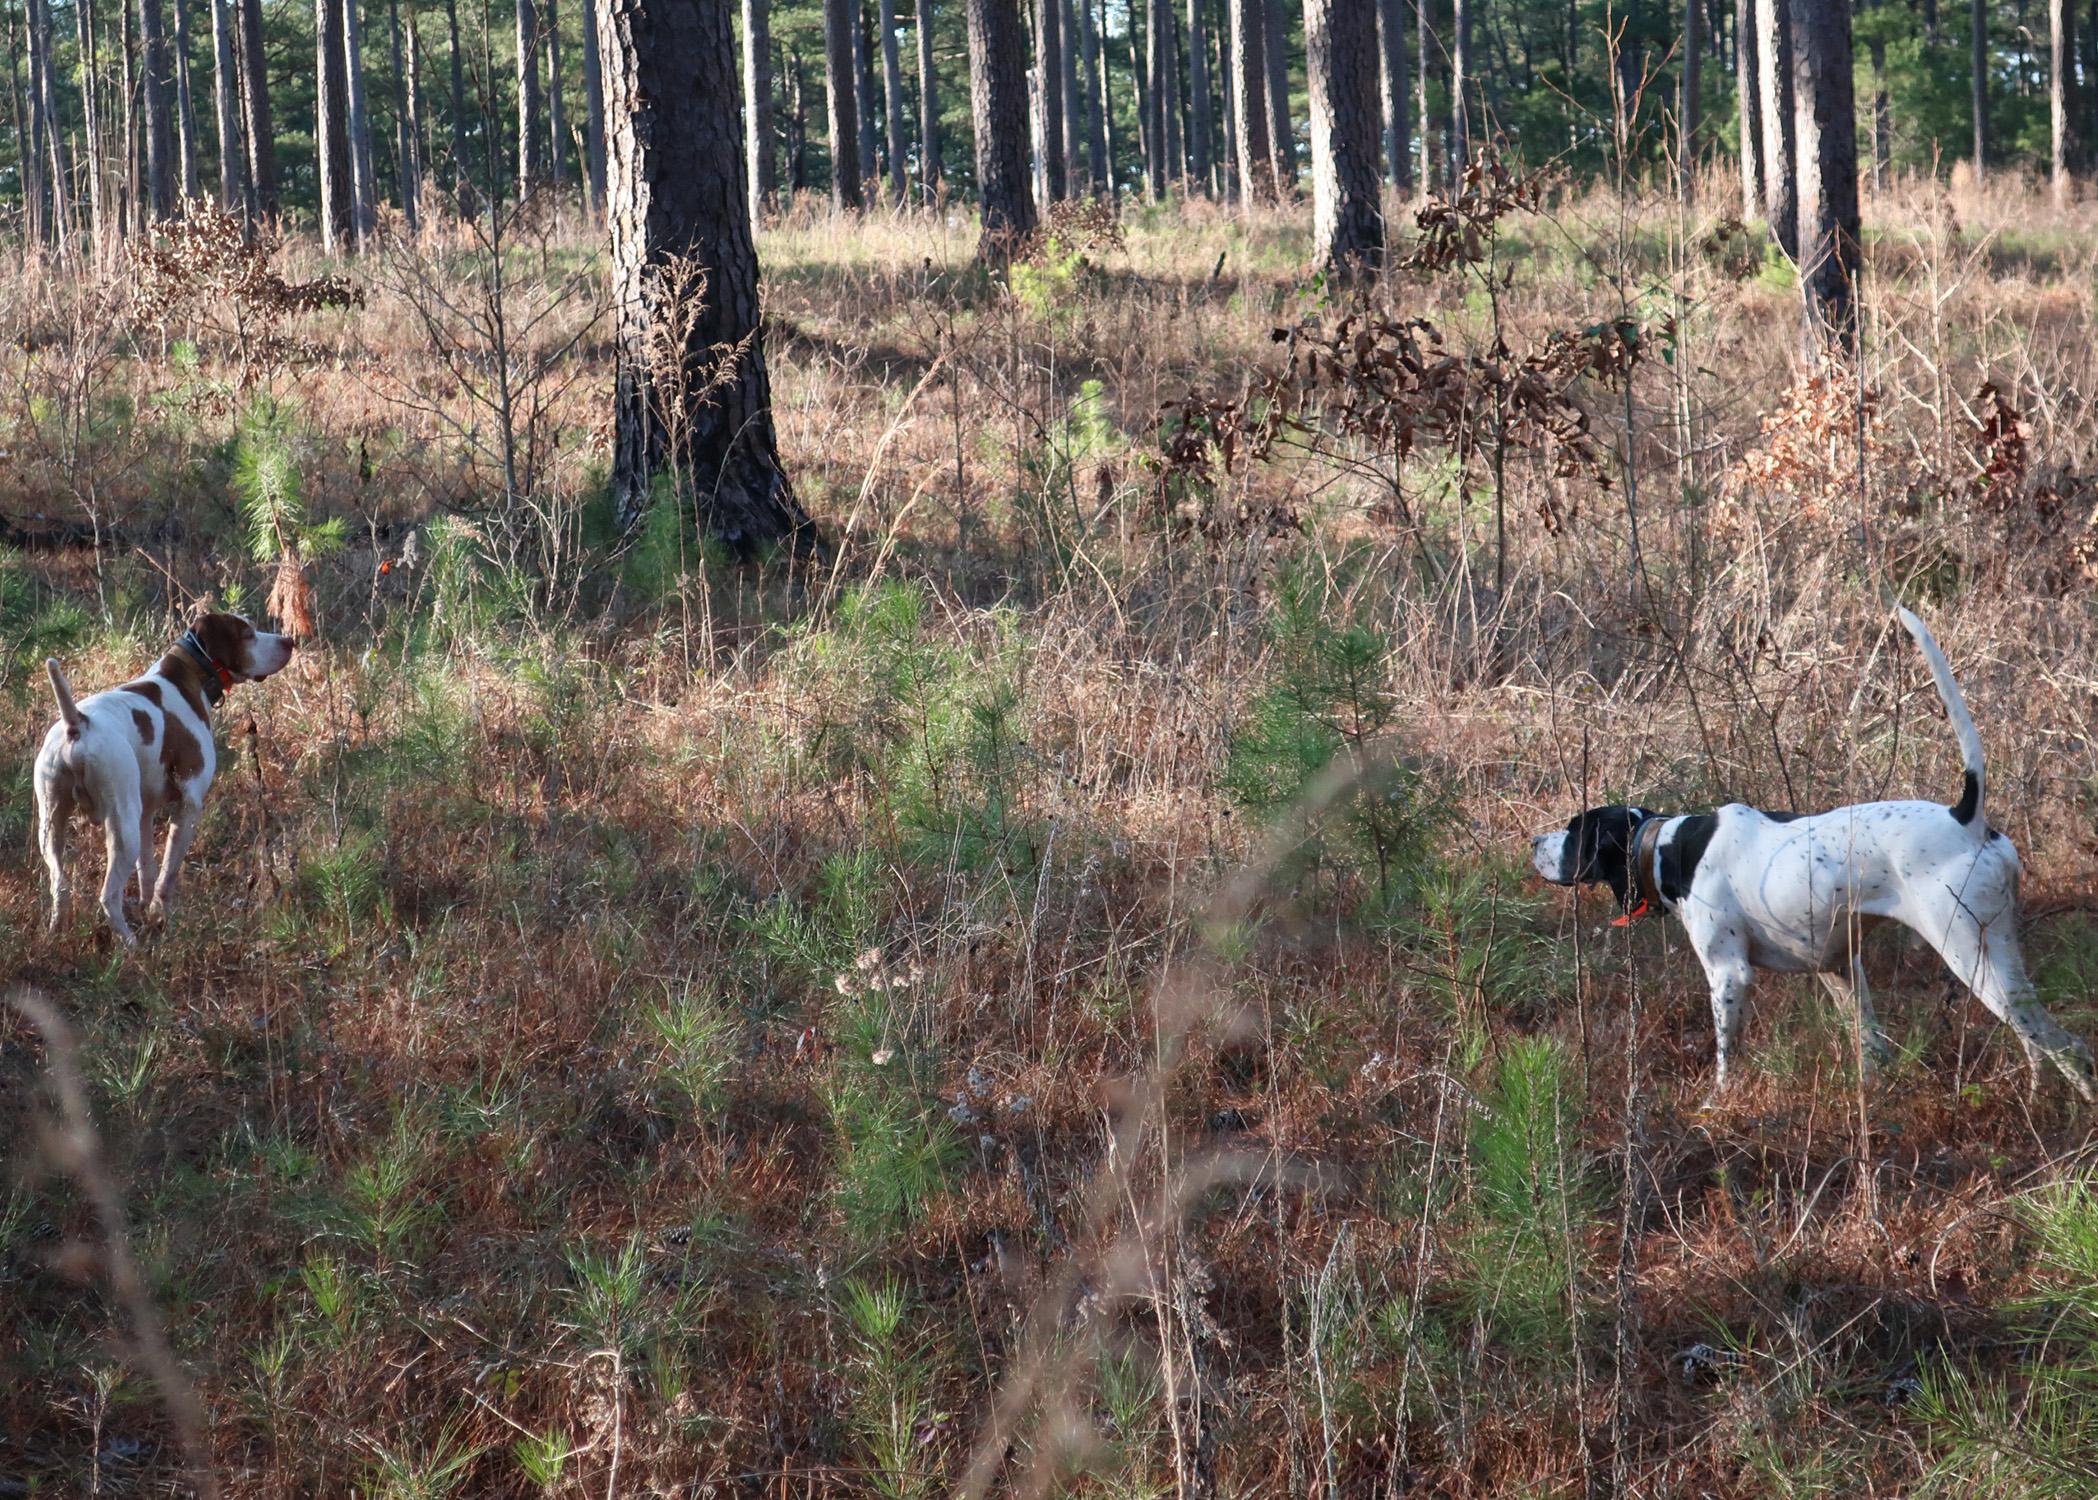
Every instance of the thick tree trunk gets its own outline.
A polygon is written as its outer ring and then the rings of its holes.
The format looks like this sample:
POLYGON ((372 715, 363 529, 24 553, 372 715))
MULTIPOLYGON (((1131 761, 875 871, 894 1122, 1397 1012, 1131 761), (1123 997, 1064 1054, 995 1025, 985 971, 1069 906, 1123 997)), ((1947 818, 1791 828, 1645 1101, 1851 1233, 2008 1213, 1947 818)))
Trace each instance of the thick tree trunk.
POLYGON ((858 144, 859 114, 855 90, 854 35, 858 29, 857 6, 850 0, 824 0, 829 139, 833 177, 832 196, 834 208, 858 211, 864 206, 858 144))
POLYGON ((1450 139, 1451 169, 1454 179, 1459 182, 1470 161, 1470 97, 1473 85, 1472 44, 1472 0, 1452 0, 1452 30, 1454 41, 1450 71, 1450 139))
MULTIPOLYGON (((604 214, 606 197, 605 113, 601 45, 599 33, 597 0, 582 0, 583 74, 586 116, 585 129, 585 168, 591 211, 600 217, 604 214)), ((768 181, 767 193, 773 185, 768 181)))
POLYGON ((1100 77, 1101 50, 1093 16, 1092 0, 1077 0, 1076 10, 1082 66, 1081 102, 1088 178, 1092 194, 1099 195, 1106 187, 1106 153, 1100 77))
POLYGON ((1214 121, 1208 64, 1208 50, 1203 0, 1187 0, 1185 30, 1189 93, 1189 164, 1191 180, 1197 193, 1214 194, 1218 186, 1214 179, 1213 146, 1214 121))
POLYGON ((1735 65, 1742 193, 1741 219, 1746 223, 1762 215, 1765 199, 1761 82, 1755 13, 1756 0, 1734 0, 1735 65))
POLYGON ((411 50, 405 47, 399 11, 399 0, 389 0, 389 27, 393 68, 396 166, 401 206, 406 227, 411 234, 418 232, 420 219, 420 172, 418 139, 414 126, 411 50))
POLYGON ((347 126, 347 88, 343 33, 343 10, 337 0, 316 0, 317 54, 316 106, 317 112, 316 148, 320 193, 320 216, 324 251, 340 254, 348 249, 355 233, 351 156, 347 126))
POLYGON ((520 197, 528 195, 545 181, 543 122, 543 99, 539 73, 541 41, 540 26, 534 0, 516 0, 516 86, 518 105, 517 189, 520 197))
POLYGON ((2066 0, 2050 0, 2050 101, 2053 198, 2057 209, 2067 207, 2070 195, 2069 155, 2070 145, 2068 101, 2070 59, 2073 55, 2071 35, 2073 16, 2066 0))
POLYGON ((263 40, 261 0, 239 0, 242 100, 250 188, 256 216, 263 221, 275 220, 281 210, 275 152, 274 126, 263 40))
POLYGON ((1368 0, 1305 0, 1304 15, 1312 160, 1315 255, 1321 268, 1342 277, 1381 262, 1384 242, 1379 169, 1379 65, 1375 10, 1368 0))
POLYGON ((938 85, 934 46, 934 21, 933 0, 915 0, 916 57, 919 89, 920 181, 925 202, 931 203, 938 198, 944 179, 938 108, 938 85))
MULTIPOLYGON (((566 183, 566 157, 569 141, 564 100, 564 73, 561 52, 557 0, 545 0, 541 29, 547 62, 548 173, 551 184, 558 189, 566 183)), ((582 0, 586 7, 595 0, 582 0)))
POLYGON ((202 197, 200 149, 190 72, 190 45, 188 19, 188 0, 173 0, 173 52, 178 148, 183 195, 186 201, 202 197))
POLYGON ((1971 51, 1971 100, 1973 147, 1973 170, 1977 185, 1984 180, 1986 173, 1986 140, 1988 81, 1987 10, 1985 0, 1972 0, 1970 21, 1971 51))
POLYGON ((1293 123, 1290 107, 1287 32, 1283 7, 1286 0, 1252 0, 1259 6, 1264 29, 1263 55, 1268 81, 1269 139, 1278 194, 1295 194, 1297 169, 1293 123))
POLYGON ((1146 130, 1147 180, 1148 197, 1155 202, 1163 199, 1174 168, 1168 123, 1170 112, 1168 78, 1171 68, 1170 0, 1146 0, 1145 89, 1143 103, 1146 130))
POLYGON ((1756 46, 1759 73, 1765 190, 1763 212, 1772 235, 1787 256, 1797 260, 1799 252, 1798 188, 1795 142, 1793 49, 1789 0, 1754 0, 1757 15, 1756 46))
POLYGON ((807 551, 817 540, 777 455, 760 318, 759 269, 749 223, 732 11, 735 0, 604 0, 609 161, 609 218, 618 331, 613 487, 621 526, 632 529, 650 503, 655 476, 666 472, 711 533, 744 552, 782 542, 807 551), (705 274, 701 286, 681 277, 695 267, 705 274), (666 332, 679 345, 663 358, 666 332))
POLYGON ((880 169, 876 115, 877 82, 874 75, 865 8, 854 0, 851 32, 856 103, 858 107, 857 128, 861 180, 863 184, 878 184, 880 169))
POLYGON ((445 0, 449 47, 450 127, 453 160, 449 176, 455 194, 465 203, 471 179, 466 129, 465 96, 463 77, 463 51, 456 0, 445 0))
POLYGON ((907 139, 905 131, 905 93, 897 32, 898 20, 895 0, 879 0, 880 49, 884 88, 886 152, 891 198, 899 207, 907 200, 909 175, 907 169, 907 139))
POLYGON ((1245 203, 1275 202, 1277 195, 1274 157, 1268 137, 1268 74, 1265 58, 1265 0, 1227 0, 1233 55, 1231 85, 1234 115, 1238 126, 1238 169, 1245 203))
POLYGON ((983 228, 978 255, 995 263, 1007 260, 1019 240, 1032 232, 1038 222, 1029 179, 1027 70, 1019 0, 965 0, 977 177, 981 199, 983 228))
MULTIPOLYGON (((219 203, 224 212, 244 215, 247 197, 244 170, 245 161, 238 120, 238 69, 235 44, 237 18, 232 10, 233 0, 206 0, 211 12, 214 65, 214 111, 219 143, 219 203)), ((92 112, 90 108, 90 136, 92 140, 92 112)))
MULTIPOLYGON (((749 219, 754 233, 762 225, 766 212, 772 208, 776 193, 776 177, 772 111, 771 46, 769 17, 770 0, 742 0, 742 86, 748 160, 746 174, 750 189, 749 219)), ((584 0, 587 11, 595 0, 584 0)))
POLYGON ((172 73, 160 0, 139 0, 140 43, 142 51, 144 135, 147 200, 152 221, 170 218, 175 212, 177 159, 171 115, 172 73))
POLYGON ((1800 275, 1808 330, 1816 348, 1841 354, 1851 348, 1856 334, 1856 285, 1861 262, 1852 35, 1848 0, 1789 0, 1794 57, 1800 275))
POLYGON ((362 62, 360 0, 342 0, 347 117, 351 166, 353 227, 359 249, 369 247, 376 230, 376 187, 364 74, 362 62))
POLYGON ((1061 9, 1060 0, 1035 0, 1033 20, 1037 47, 1034 101, 1038 112, 1036 126, 1041 152, 1041 174, 1046 198, 1053 203, 1069 197, 1065 141, 1061 9))
POLYGON ((1413 183, 1410 132, 1411 103, 1408 82, 1405 0, 1379 0, 1378 24, 1381 47, 1381 86, 1385 117, 1385 150, 1390 181, 1401 194, 1410 193, 1413 183))
POLYGON ((46 112, 45 79, 49 71, 50 40, 47 27, 41 21, 36 0, 25 0, 24 21, 28 72, 26 134, 18 129, 17 152, 21 172, 29 238, 47 244, 58 236, 58 216, 54 203, 57 185, 49 172, 47 142, 52 128, 46 112))
POLYGON ((1684 0, 1684 19, 1678 84, 1678 166, 1680 199, 1687 205, 1693 201, 1697 166, 1697 141, 1700 94, 1700 72, 1703 54, 1699 34, 1703 0, 1684 0))

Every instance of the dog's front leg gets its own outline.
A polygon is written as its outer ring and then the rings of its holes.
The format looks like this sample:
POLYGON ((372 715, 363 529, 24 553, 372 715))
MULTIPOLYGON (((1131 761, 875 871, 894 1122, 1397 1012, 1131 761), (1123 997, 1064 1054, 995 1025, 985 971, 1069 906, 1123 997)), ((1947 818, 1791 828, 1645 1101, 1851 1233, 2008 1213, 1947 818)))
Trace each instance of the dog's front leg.
POLYGON ((163 916, 170 910, 175 883, 201 814, 201 806, 185 798, 177 806, 159 879, 149 910, 155 914, 163 916))
POLYGON ((1848 965, 1848 978, 1834 973, 1821 973, 1816 976, 1833 999, 1853 1010, 1854 1024, 1858 1029, 1865 1078, 1869 1081, 1875 1076, 1878 1066, 1891 1059, 1892 1049, 1880 1027, 1873 1009, 1861 954, 1851 954, 1848 965))

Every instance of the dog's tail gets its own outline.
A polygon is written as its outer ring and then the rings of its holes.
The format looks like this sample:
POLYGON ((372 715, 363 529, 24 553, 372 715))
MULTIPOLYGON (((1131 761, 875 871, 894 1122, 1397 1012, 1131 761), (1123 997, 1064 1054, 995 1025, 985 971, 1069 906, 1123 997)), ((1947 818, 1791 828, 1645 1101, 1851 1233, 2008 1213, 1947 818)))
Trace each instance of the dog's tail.
POLYGON ((68 739, 75 740, 79 738, 84 720, 75 702, 68 683, 58 661, 54 658, 49 658, 46 665, 61 717, 65 725, 68 739))
POLYGON ((1982 815, 1985 777, 1982 742, 1950 665, 1925 624, 1907 608, 1898 608, 1898 617, 1919 646, 1927 662, 1959 744, 1965 770, 1963 791, 1959 802, 1950 809, 1955 820, 1965 826, 1986 829, 1982 815))

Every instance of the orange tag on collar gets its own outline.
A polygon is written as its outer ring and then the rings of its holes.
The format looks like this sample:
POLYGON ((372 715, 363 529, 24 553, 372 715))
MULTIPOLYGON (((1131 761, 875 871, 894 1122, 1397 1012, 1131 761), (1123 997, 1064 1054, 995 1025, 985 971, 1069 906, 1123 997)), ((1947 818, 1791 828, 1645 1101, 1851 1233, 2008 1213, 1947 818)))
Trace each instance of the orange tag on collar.
POLYGON ((1611 925, 1615 927, 1627 927, 1635 920, 1648 914, 1650 907, 1650 901, 1643 898, 1637 907, 1612 920, 1611 925))

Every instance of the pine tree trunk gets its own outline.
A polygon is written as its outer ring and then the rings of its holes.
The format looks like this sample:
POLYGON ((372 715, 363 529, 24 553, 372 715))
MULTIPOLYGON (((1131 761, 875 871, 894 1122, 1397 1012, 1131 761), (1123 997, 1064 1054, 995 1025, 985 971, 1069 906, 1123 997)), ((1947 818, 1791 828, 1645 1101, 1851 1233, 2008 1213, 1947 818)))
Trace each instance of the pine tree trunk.
MULTIPOLYGON (((548 175, 550 182, 557 190, 566 184, 566 158, 569 142, 564 96, 564 76, 557 5, 559 0, 543 0, 544 6, 541 29, 547 64, 548 175)), ((595 0, 582 0, 586 6, 595 0)))
POLYGON ((1265 0, 1226 0, 1233 46, 1232 87, 1233 108, 1238 127, 1238 170, 1245 202, 1249 205, 1277 201, 1274 158, 1268 137, 1268 75, 1265 59, 1265 0))
POLYGON ((1441 180, 1437 172, 1438 155, 1435 145, 1439 132, 1433 121, 1430 93, 1431 81, 1435 71, 1435 39, 1433 27, 1433 0, 1414 0, 1417 27, 1415 52, 1420 154, 1420 179, 1423 192, 1430 193, 1441 180))
POLYGON ((1839 355, 1850 350, 1856 335, 1856 285, 1861 264, 1852 32, 1849 0, 1789 0, 1794 52, 1800 267, 1806 323, 1814 348, 1839 355))
POLYGON ((1017 243, 1034 230, 1038 218, 1029 180, 1027 69, 1019 0, 965 0, 977 179, 981 198, 983 227, 978 256, 998 264, 1008 259, 1017 243))
POLYGON ((1375 10, 1368 0, 1305 0, 1304 18, 1313 178, 1314 250, 1320 268, 1343 278, 1382 261, 1383 245, 1379 161, 1379 62, 1375 10))
POLYGON ((1799 248, 1798 185, 1796 179, 1793 52, 1789 0, 1756 0, 1756 51, 1758 62, 1765 188, 1763 213, 1773 237, 1787 256, 1797 261, 1799 248))
POLYGON ((445 0, 449 42, 450 128, 453 156, 449 178, 463 208, 468 198, 471 179, 470 160, 466 130, 466 107, 463 74, 463 49, 458 19, 457 0, 445 0))
POLYGON ((1188 155, 1191 186, 1197 194, 1211 195, 1216 192, 1213 157, 1213 114, 1208 63, 1208 52, 1203 0, 1187 0, 1185 27, 1189 97, 1188 155))
POLYGON ((1762 215, 1765 197, 1759 56, 1755 18, 1757 0, 1734 0, 1735 68, 1742 191, 1741 218, 1745 224, 1762 215))
POLYGON ((175 212, 177 157, 172 120, 172 72, 160 0, 139 0, 140 39, 142 51, 144 134, 148 202, 153 222, 170 218, 175 212))
POLYGON ((2070 145, 2068 99, 2070 60, 2073 54, 2071 36, 2073 17, 2066 0, 2049 0, 2050 20, 2050 101, 2053 198, 2057 209, 2066 208, 2070 197, 2069 155, 2070 145))
MULTIPOLYGON (((745 117, 749 124, 746 143, 748 156, 747 175, 751 190, 749 213, 753 233, 762 225, 766 212, 773 207, 777 188, 772 111, 770 0, 742 0, 742 82, 745 117)), ((586 11, 592 8, 592 0, 584 0, 586 11)))
POLYGON ((241 95, 247 151, 249 185, 256 217, 263 221, 274 221, 281 209, 276 161, 273 118, 263 41, 261 0, 239 0, 241 67, 241 95))
POLYGON ((938 104, 938 85, 934 46, 934 23, 933 0, 916 0, 916 56, 919 88, 920 170, 921 187, 925 201, 930 204, 938 199, 944 179, 938 104))
POLYGON ((905 130, 905 95, 897 32, 898 20, 895 0, 879 0, 880 49, 884 89, 887 167, 892 201, 899 206, 906 202, 908 194, 907 141, 905 130))
POLYGON ((1036 64, 1037 86, 1033 93, 1038 114, 1037 127, 1040 142, 1042 177, 1046 199, 1052 203, 1068 197, 1068 180, 1065 144, 1061 9, 1060 0, 1035 0, 1033 17, 1037 48, 1036 64))
POLYGON ((1112 70, 1107 21, 1106 0, 1099 0, 1099 9, 1093 20, 1093 30, 1096 38, 1099 104, 1098 119, 1101 155, 1096 175, 1112 203, 1119 203, 1119 181, 1116 169, 1117 142, 1112 102, 1112 70))
POLYGON ((1103 194, 1107 185, 1106 143, 1103 114, 1100 72, 1102 53, 1094 20, 1092 0, 1076 0, 1083 77, 1081 106, 1083 115, 1088 177, 1093 195, 1103 194))
POLYGON ((189 64, 190 53, 187 0, 173 0, 173 53, 178 151, 184 200, 201 198, 200 148, 189 64))
POLYGON ((817 534, 794 494, 777 452, 760 315, 759 269, 748 218, 732 0, 605 0, 609 218, 618 331, 613 487, 621 527, 632 530, 648 508, 656 474, 666 473, 709 532, 746 554, 784 541, 798 552, 813 550, 817 534), (670 305, 667 275, 683 265, 705 268, 697 307, 670 305), (666 330, 681 342, 670 361, 659 357, 666 330))
POLYGON ((1169 181, 1177 181, 1186 192, 1186 171, 1184 73, 1180 65, 1180 38, 1177 7, 1169 0, 1165 0, 1160 9, 1165 47, 1161 83, 1164 105, 1167 173, 1169 181))
POLYGON ((1236 205, 1242 198, 1238 164, 1240 160, 1239 134, 1233 80, 1236 75, 1234 45, 1229 0, 1223 0, 1224 12, 1216 31, 1217 51, 1215 75, 1219 84, 1216 91, 1222 131, 1221 177, 1223 201, 1236 205))
POLYGON ((789 55, 787 74, 789 193, 798 195, 808 188, 807 165, 807 120, 804 69, 800 53, 796 50, 789 55))
POLYGON ((1385 148, 1390 181, 1402 195, 1409 194, 1413 184, 1410 132, 1411 102, 1408 83, 1405 0, 1380 0, 1378 21, 1381 46, 1381 83, 1385 114, 1385 148))
POLYGON ((1063 97, 1060 115, 1064 130, 1063 152, 1065 161, 1067 193, 1072 198, 1080 197, 1083 173, 1084 129, 1083 99, 1080 84, 1080 46, 1074 0, 1058 0, 1061 13, 1060 27, 1063 97))
POLYGON ((1269 91, 1269 146, 1272 154, 1278 196, 1294 194, 1296 190, 1297 162, 1289 93, 1287 30, 1283 8, 1286 0, 1253 0, 1258 4, 1264 29, 1263 52, 1269 91))
POLYGON ((542 91, 539 77, 540 28, 534 0, 516 0, 516 82, 518 105, 517 189, 520 199, 538 188, 545 180, 542 91))
POLYGON ((606 200, 606 161, 604 91, 597 0, 582 0, 583 72, 586 117, 585 142, 585 166, 591 209, 596 216, 603 217, 606 200))
POLYGON ((1451 170, 1456 181, 1460 182, 1471 158, 1470 133, 1470 96, 1472 89, 1472 0, 1452 0, 1452 30, 1454 39, 1450 75, 1450 112, 1451 170))
POLYGON ((133 23, 134 8, 127 3, 119 5, 119 60, 121 98, 125 101, 123 132, 124 167, 119 177, 117 225, 120 236, 142 234, 148 222, 150 200, 144 169, 144 148, 137 52, 133 23))
POLYGON ((1700 97, 1700 70, 1703 56, 1699 33, 1703 0, 1684 0, 1684 21, 1681 49, 1678 95, 1678 154, 1679 196, 1686 205, 1694 200, 1697 161, 1697 138, 1700 97))
POLYGON ((1980 184, 1986 176, 1986 139, 1988 84, 1987 16, 1985 0, 1971 0, 1971 79, 1973 148, 1973 169, 1976 183, 1980 184))
POLYGON ((228 214, 245 214, 244 155, 240 134, 237 103, 238 79, 235 44, 237 19, 231 10, 232 0, 206 0, 211 12, 214 65, 214 111, 219 143, 219 203, 228 214))
POLYGON ((1146 87, 1144 109, 1147 132, 1147 182, 1150 201, 1162 201, 1168 181, 1173 173, 1168 78, 1171 67, 1170 0, 1146 0, 1146 87))
POLYGON ((36 0, 24 0, 24 24, 28 72, 26 133, 17 133, 17 152, 22 178, 29 239, 39 243, 49 243, 56 237, 56 215, 52 201, 54 184, 49 181, 47 141, 50 125, 46 115, 44 78, 48 70, 49 39, 47 29, 40 24, 36 0))
POLYGON ((353 228, 359 250, 370 247, 376 231, 376 188, 362 54, 360 0, 341 0, 343 25, 347 119, 351 168, 353 228))
POLYGON ((78 46, 89 218, 90 253, 98 261, 107 247, 105 236, 106 197, 104 175, 106 160, 103 98, 99 70, 93 0, 76 0, 75 13, 78 46))
POLYGON ((317 114, 316 147, 320 194, 320 216, 324 251, 333 254, 347 251, 354 235, 351 156, 347 128, 347 93, 342 28, 342 7, 336 0, 316 0, 317 54, 316 106, 317 114))
POLYGON ((410 234, 417 232, 420 218, 419 175, 411 110, 411 79, 404 44, 398 0, 389 0, 389 21, 394 91, 396 169, 404 223, 410 234))
POLYGON ((856 99, 853 38, 857 28, 857 8, 852 0, 824 0, 829 137, 833 177, 832 197, 834 208, 858 211, 864 206, 858 146, 859 112, 856 99))
POLYGON ((876 118, 876 80, 874 76, 866 13, 860 0, 854 0, 851 33, 855 95, 861 183, 878 186, 880 171, 876 118))
MULTIPOLYGON (((26 36, 17 33, 12 14, 6 16, 10 90, 26 236, 30 242, 41 241, 43 226, 40 204, 41 185, 35 166, 38 129, 32 122, 36 113, 33 87, 25 92, 22 75, 26 36)), ((30 30, 26 14, 23 32, 30 30)))

